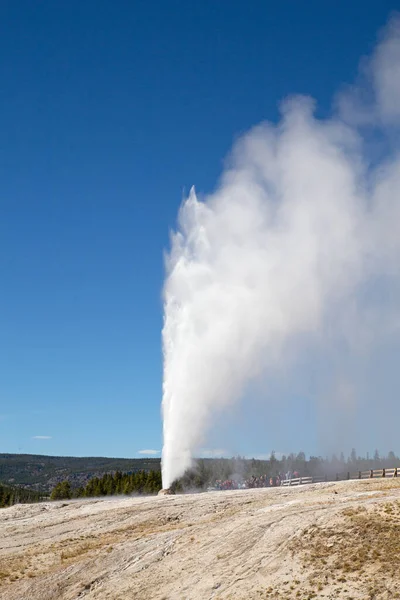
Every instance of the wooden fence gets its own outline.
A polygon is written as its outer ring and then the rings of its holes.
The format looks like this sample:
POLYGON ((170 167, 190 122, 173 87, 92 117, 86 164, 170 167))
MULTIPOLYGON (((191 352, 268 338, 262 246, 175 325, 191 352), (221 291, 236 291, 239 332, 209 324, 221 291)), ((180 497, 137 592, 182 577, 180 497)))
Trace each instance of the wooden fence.
POLYGON ((395 467, 395 468, 360 471, 352 473, 348 472, 343 474, 336 474, 336 476, 310 476, 286 479, 281 481, 281 486, 293 486, 332 481, 354 480, 363 479, 388 478, 400 477, 400 468, 395 467))

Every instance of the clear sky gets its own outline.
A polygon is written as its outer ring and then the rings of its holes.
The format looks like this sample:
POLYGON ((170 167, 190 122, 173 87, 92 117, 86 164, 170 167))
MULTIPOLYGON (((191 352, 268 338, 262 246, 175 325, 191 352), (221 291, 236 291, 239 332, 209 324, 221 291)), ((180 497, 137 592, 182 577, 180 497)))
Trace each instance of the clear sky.
MULTIPOLYGON (((319 114, 326 114, 338 85, 354 80, 360 57, 371 52, 378 32, 398 3, 381 0, 283 1, 236 0, 104 1, 35 2, 4 0, 0 7, 0 183, 0 452, 138 457, 140 449, 161 450, 161 350, 163 255, 183 195, 194 183, 200 192, 213 190, 233 140, 242 132, 264 119, 277 120, 279 101, 290 93, 307 93, 317 98, 319 114)), ((294 429, 289 450, 313 451, 312 443, 297 437, 294 429)), ((241 452, 262 452, 262 447, 252 448, 250 435, 241 452)))

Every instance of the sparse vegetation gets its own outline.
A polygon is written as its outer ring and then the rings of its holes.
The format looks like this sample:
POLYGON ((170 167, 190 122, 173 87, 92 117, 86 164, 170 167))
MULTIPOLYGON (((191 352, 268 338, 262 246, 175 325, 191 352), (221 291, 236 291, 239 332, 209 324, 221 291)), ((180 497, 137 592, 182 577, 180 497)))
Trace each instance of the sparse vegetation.
POLYGON ((308 583, 316 584, 319 591, 328 583, 344 584, 357 582, 361 585, 368 587, 369 598, 380 598, 379 594, 390 591, 390 598, 400 598, 400 515, 400 503, 396 501, 369 509, 365 506, 360 505, 344 509, 338 522, 334 527, 312 526, 302 532, 291 544, 290 548, 293 556, 301 559, 303 565, 309 573, 308 583))
POLYGON ((24 517, 15 521, 3 511, 4 534, 0 580, 0 593, 8 594, 7 598, 17 600, 33 578, 39 595, 33 597, 41 600, 40 593, 50 585, 53 596, 59 598, 59 581, 66 589, 94 590, 102 586, 102 593, 121 599, 134 582, 136 597, 150 597, 156 582, 163 585, 162 593, 169 597, 178 577, 182 578, 182 591, 195 588, 198 597, 265 599, 272 600, 312 600, 316 598, 336 600, 395 600, 400 597, 400 534, 400 480, 392 479, 332 484, 294 489, 251 490, 238 494, 207 494, 168 499, 140 499, 60 504, 46 507, 19 507, 15 513, 24 517), (117 578, 120 584, 118 595, 113 587, 117 578), (109 580, 110 568, 115 576, 109 580))

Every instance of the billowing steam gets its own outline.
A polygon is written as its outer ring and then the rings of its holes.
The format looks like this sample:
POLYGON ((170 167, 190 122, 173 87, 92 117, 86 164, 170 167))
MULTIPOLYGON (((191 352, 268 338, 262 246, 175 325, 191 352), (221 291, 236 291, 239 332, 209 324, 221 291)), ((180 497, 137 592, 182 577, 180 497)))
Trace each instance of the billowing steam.
POLYGON ((164 422, 164 445, 162 457, 163 484, 166 488, 190 466, 193 452, 202 445, 215 416, 241 398, 247 383, 265 370, 278 367, 298 337, 309 336, 321 343, 328 338, 343 337, 355 348, 365 345, 369 327, 379 326, 392 329, 397 303, 393 302, 382 320, 374 311, 373 294, 367 293, 377 281, 394 287, 399 281, 400 237, 400 150, 397 129, 400 119, 400 20, 393 19, 371 59, 364 67, 358 84, 338 96, 334 115, 326 120, 316 119, 314 101, 305 97, 295 97, 283 103, 279 124, 264 123, 254 128, 237 143, 216 192, 199 201, 193 188, 180 210, 178 231, 174 234, 167 264, 165 293, 163 418, 164 422))

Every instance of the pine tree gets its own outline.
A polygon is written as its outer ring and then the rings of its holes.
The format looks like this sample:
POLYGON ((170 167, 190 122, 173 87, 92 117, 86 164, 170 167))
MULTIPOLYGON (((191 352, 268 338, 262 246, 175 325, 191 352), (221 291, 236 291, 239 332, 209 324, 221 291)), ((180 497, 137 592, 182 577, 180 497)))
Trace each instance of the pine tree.
POLYGON ((70 499, 72 496, 70 483, 66 480, 57 484, 53 489, 50 498, 52 500, 66 499, 70 499))

